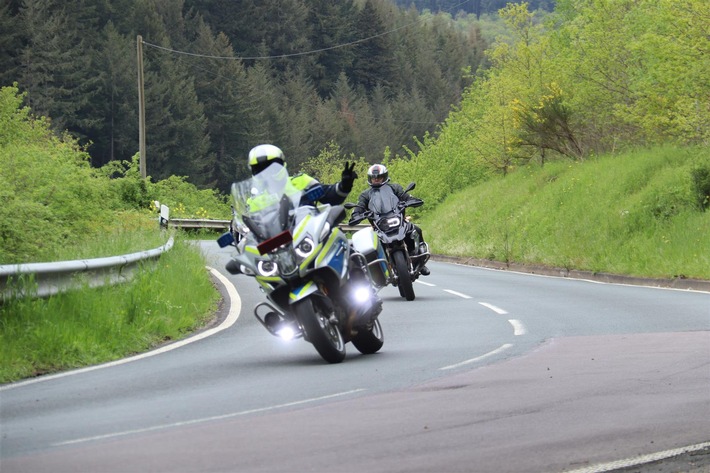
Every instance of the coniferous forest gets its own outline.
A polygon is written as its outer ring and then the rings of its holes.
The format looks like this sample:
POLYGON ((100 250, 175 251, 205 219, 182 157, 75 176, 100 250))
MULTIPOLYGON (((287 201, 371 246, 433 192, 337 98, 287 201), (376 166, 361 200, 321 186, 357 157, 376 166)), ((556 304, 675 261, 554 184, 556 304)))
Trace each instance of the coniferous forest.
POLYGON ((352 154, 373 162, 406 148, 417 150, 417 138, 434 131, 458 102, 484 58, 485 42, 477 28, 453 28, 450 11, 422 14, 415 8, 398 6, 390 0, 3 0, 0 10, 0 85, 17 84, 33 114, 49 117, 54 131, 68 131, 85 145, 95 168, 115 160, 130 160, 138 150, 138 122, 137 37, 141 36, 145 94, 147 174, 156 180, 177 174, 200 186, 227 190, 230 183, 246 174, 246 155, 253 145, 268 141, 283 147, 293 168, 329 146, 337 146, 344 156, 352 154))

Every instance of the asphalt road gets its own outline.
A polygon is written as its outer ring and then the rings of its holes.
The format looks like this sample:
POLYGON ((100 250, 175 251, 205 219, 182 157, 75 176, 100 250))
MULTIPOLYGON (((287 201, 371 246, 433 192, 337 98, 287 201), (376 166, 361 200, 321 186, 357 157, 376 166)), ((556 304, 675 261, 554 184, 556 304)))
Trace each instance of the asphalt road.
MULTIPOLYGON (((347 360, 334 366, 323 362, 312 346, 301 340, 286 344, 266 333, 250 312, 262 298, 254 281, 242 275, 216 278, 225 293, 224 320, 193 342, 173 345, 134 360, 0 387, 0 472, 322 472, 450 472, 558 472, 627 471, 650 472, 708 471, 710 438, 710 297, 709 293, 607 284, 539 276, 433 262, 431 275, 415 285, 417 300, 408 303, 392 288, 383 289, 384 308, 381 318, 386 343, 379 354, 364 356, 348 344, 347 360)), ((230 254, 210 242, 203 244, 211 267, 221 271, 230 254)))

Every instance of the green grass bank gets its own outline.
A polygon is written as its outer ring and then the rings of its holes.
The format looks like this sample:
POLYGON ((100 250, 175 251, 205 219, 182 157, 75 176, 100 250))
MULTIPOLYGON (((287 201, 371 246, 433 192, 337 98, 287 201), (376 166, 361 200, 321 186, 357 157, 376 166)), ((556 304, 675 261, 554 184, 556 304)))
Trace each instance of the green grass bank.
MULTIPOLYGON (((204 258, 196 248, 178 234, 172 249, 161 256, 154 265, 145 265, 130 282, 101 288, 84 288, 43 299, 25 299, 0 304, 0 384, 40 375, 107 362, 150 350, 164 343, 181 339, 208 323, 216 313, 219 296, 205 268, 204 258)), ((135 248, 135 236, 127 237, 117 246, 126 248, 131 252, 153 248, 165 243, 167 236, 154 230, 149 237, 143 231, 143 244, 155 245, 135 248), (126 245, 125 239, 134 241, 134 246, 126 245), (157 246, 155 242, 158 237, 162 240, 157 246)))
POLYGON ((434 252, 448 255, 655 278, 683 277, 710 280, 710 213, 707 209, 710 190, 710 149, 664 147, 591 159, 580 162, 563 161, 527 167, 451 195, 437 208, 427 212, 419 221, 434 252))

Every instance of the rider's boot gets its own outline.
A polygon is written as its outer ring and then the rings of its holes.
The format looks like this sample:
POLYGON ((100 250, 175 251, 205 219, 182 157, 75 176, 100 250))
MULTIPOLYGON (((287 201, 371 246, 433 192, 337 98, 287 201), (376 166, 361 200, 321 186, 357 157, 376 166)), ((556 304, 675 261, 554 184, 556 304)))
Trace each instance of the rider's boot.
MULTIPOLYGON (((428 253, 428 247, 426 243, 425 242, 421 242, 419 246, 419 252, 420 254, 424 254, 428 253)), ((424 265, 419 268, 420 275, 426 276, 430 275, 430 270, 425 266, 427 265, 424 265)))

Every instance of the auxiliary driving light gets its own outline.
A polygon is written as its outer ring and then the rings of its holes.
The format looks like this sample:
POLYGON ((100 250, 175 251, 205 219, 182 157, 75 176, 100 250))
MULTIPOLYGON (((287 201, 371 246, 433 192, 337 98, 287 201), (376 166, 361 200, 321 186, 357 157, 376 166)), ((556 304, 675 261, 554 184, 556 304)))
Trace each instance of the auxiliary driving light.
POLYGON ((277 330, 276 333, 279 337, 286 341, 289 341, 295 338, 295 331, 289 326, 285 326, 277 330))
POLYGON ((371 295, 370 289, 367 287, 359 287, 355 289, 354 293, 354 297, 357 302, 364 302, 369 300, 371 295))

